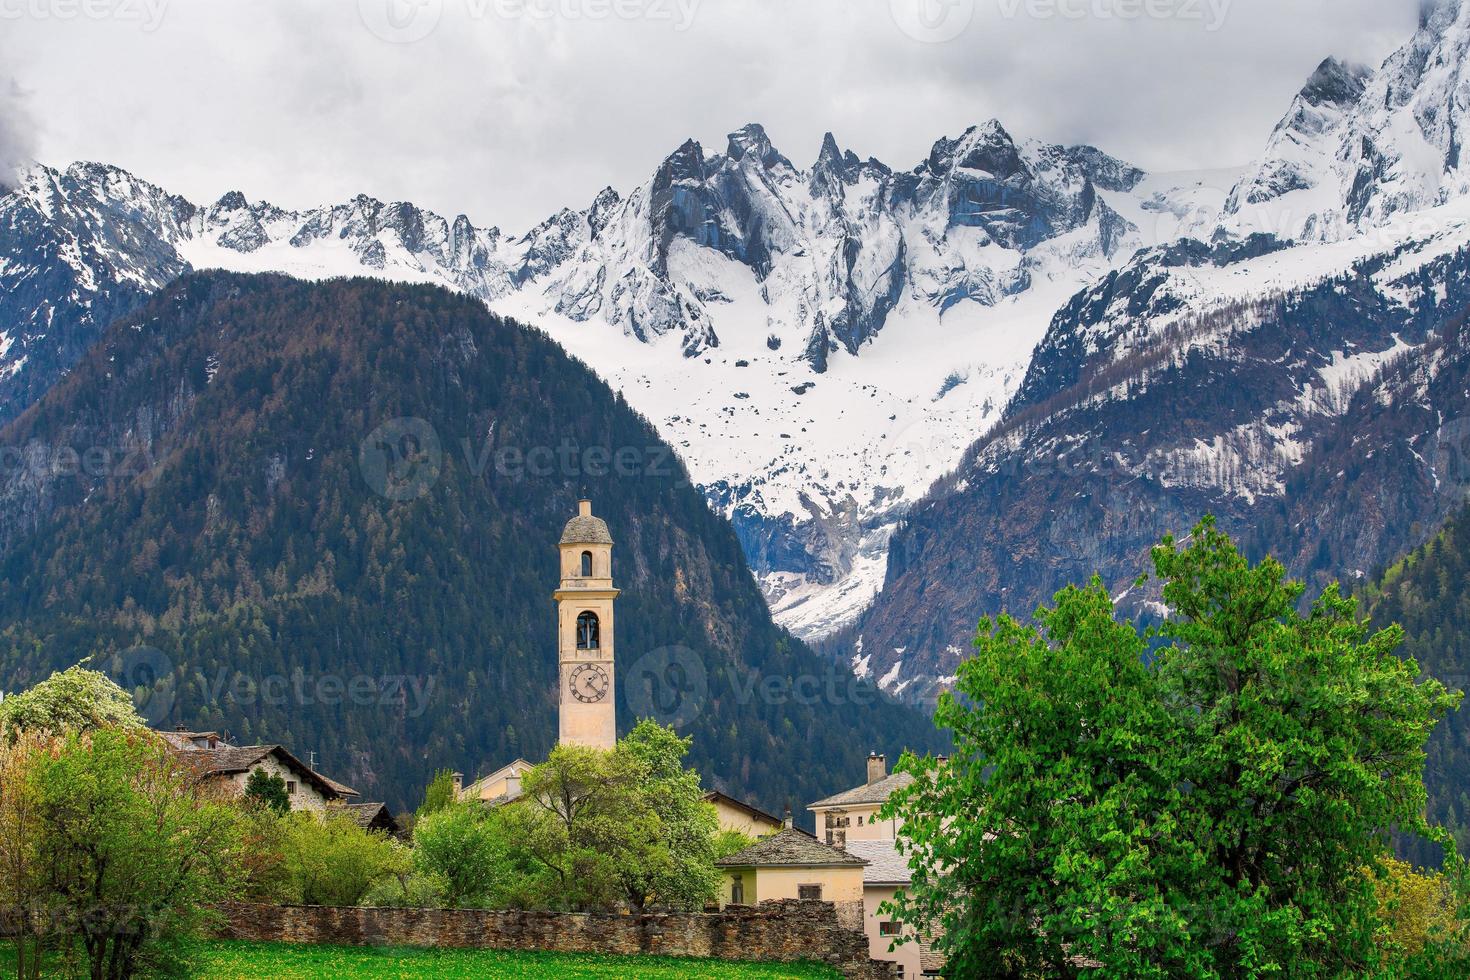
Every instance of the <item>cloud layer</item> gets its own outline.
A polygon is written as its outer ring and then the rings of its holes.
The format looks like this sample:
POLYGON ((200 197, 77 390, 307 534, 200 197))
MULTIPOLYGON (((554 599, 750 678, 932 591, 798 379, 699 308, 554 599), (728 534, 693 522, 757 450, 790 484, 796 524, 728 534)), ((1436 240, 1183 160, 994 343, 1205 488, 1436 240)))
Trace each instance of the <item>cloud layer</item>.
POLYGON ((19 86, 0 71, 0 186, 11 182, 19 170, 35 160, 34 125, 26 106, 19 86))
POLYGON ((644 180, 663 156, 689 136, 722 150, 725 133, 750 120, 764 123, 778 147, 801 166, 814 160, 823 131, 833 130, 842 146, 906 169, 923 158, 935 138, 997 116, 1018 136, 1093 143, 1150 169, 1188 169, 1243 163, 1253 155, 1311 70, 1329 53, 1376 63, 1414 30, 1417 0, 740 0, 251 0, 97 0, 90 15, 61 20, 59 0, 35 0, 0 31, 0 57, 28 92, 39 131, 34 150, 48 164, 84 158, 112 161, 197 199, 210 200, 230 189, 300 207, 363 192, 415 202, 521 230, 562 206, 583 206, 607 183, 624 190, 644 180))

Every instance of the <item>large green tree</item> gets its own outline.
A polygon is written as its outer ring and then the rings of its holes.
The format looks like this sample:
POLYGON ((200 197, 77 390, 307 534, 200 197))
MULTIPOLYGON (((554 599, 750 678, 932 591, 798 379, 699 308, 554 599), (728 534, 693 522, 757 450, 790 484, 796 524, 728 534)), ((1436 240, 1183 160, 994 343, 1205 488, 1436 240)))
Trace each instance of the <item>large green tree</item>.
POLYGON ((1005 616, 981 622, 975 656, 961 665, 954 692, 941 700, 935 719, 954 734, 957 752, 951 761, 907 758, 904 765, 919 778, 889 804, 904 820, 900 843, 916 868, 913 888, 896 903, 897 915, 940 937, 955 976, 1359 976, 1384 967, 1379 904, 1368 868, 1379 867, 1390 830, 1438 836, 1425 820, 1424 749, 1430 731, 1458 699, 1397 655, 1398 630, 1369 631, 1353 603, 1332 586, 1301 612, 1302 589, 1270 558, 1253 567, 1208 518, 1182 544, 1167 536, 1151 556, 1167 616, 1147 634, 1118 621, 1101 582, 1064 590, 1027 625, 1005 616))
POLYGON ((624 881, 633 870, 646 876, 673 872, 673 861, 662 843, 659 819, 640 786, 646 768, 626 750, 603 751, 587 747, 563 744, 554 749, 546 762, 524 775, 522 797, 506 807, 505 817, 519 849, 540 871, 544 904, 577 909, 613 909, 625 898, 624 881))
POLYGON ((644 718, 619 742, 619 749, 632 755, 642 766, 641 792, 658 821, 657 845, 667 854, 667 861, 659 860, 649 866, 633 865, 622 870, 621 876, 627 901, 635 910, 653 906, 682 910, 698 910, 718 896, 720 877, 715 867, 718 820, 714 807, 704 801, 699 772, 683 767, 693 739, 679 737, 673 729, 644 718))
POLYGON ((172 940, 195 935, 208 923, 212 904, 235 896, 239 882, 239 817, 235 809, 212 799, 155 735, 138 729, 101 729, 89 733, 68 735, 37 755, 26 778, 37 818, 36 849, 46 919, 63 938, 79 942, 92 980, 122 980, 157 962, 156 956, 172 940))

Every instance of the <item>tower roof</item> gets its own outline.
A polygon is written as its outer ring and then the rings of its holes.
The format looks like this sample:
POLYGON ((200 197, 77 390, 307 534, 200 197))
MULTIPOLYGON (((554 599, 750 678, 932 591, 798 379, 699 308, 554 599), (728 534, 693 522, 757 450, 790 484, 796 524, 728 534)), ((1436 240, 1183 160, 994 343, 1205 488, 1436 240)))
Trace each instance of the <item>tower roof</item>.
POLYGON ((591 515, 591 502, 583 499, 579 504, 579 513, 567 522, 560 539, 561 545, 578 544, 602 544, 609 545, 613 543, 607 524, 600 518, 591 515))

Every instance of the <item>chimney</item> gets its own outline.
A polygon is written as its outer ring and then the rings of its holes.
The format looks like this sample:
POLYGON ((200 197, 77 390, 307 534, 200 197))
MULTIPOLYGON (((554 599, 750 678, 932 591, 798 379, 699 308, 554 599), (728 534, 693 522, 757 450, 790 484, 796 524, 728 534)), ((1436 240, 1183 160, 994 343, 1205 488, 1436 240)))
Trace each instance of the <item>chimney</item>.
POLYGON ((867 768, 867 784, 872 785, 887 777, 886 756, 881 754, 873 753, 868 757, 867 768))
POLYGON ((578 512, 579 516, 586 517, 592 516, 592 505, 589 499, 584 498, 578 501, 578 512))
POLYGON ((509 775, 506 779, 506 789, 505 793, 508 798, 518 798, 521 794, 521 777, 517 775, 509 775))
POLYGON ((792 811, 789 803, 784 810, 783 823, 784 829, 792 829, 793 823, 792 811))
POLYGON ((463 792, 463 773, 455 771, 452 775, 452 786, 455 801, 458 801, 463 792))

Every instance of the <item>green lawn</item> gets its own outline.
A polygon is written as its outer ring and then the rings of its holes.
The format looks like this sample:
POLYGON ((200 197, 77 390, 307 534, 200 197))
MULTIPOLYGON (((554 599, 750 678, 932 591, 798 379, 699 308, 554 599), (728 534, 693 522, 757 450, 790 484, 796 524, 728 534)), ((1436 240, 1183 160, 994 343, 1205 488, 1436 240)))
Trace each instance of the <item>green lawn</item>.
MULTIPOLYGON (((515 978, 519 980, 681 980, 836 980, 840 975, 825 965, 749 964, 712 960, 577 955, 441 949, 342 947, 232 942, 200 943, 197 976, 203 980, 255 980, 259 978, 353 980, 360 978, 445 978, 515 978)), ((13 947, 0 943, 0 976, 14 972, 13 947)))

